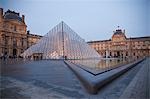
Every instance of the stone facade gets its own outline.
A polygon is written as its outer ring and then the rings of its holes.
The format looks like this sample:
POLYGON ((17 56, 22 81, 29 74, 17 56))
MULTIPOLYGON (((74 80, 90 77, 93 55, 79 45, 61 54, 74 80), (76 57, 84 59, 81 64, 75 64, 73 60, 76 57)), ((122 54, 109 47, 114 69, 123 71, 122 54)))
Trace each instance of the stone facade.
POLYGON ((146 56, 150 56, 150 36, 144 37, 127 38, 125 34, 125 29, 123 32, 121 29, 117 29, 114 33, 111 39, 107 40, 95 41, 89 41, 88 44, 93 48, 103 57, 132 57, 137 58, 146 56))
POLYGON ((0 57, 4 56, 11 57, 19 57, 21 53, 22 53, 29 47, 37 42, 42 36, 31 34, 30 35, 29 30, 27 33, 27 26, 25 22, 25 17, 23 14, 21 18, 19 14, 20 13, 17 13, 13 11, 9 10, 4 13, 3 14, 3 10, 4 9, 0 8, 0 57))
POLYGON ((27 32, 27 37, 28 41, 27 46, 28 48, 33 45, 37 43, 42 37, 42 36, 34 34, 30 34, 28 30, 27 32))

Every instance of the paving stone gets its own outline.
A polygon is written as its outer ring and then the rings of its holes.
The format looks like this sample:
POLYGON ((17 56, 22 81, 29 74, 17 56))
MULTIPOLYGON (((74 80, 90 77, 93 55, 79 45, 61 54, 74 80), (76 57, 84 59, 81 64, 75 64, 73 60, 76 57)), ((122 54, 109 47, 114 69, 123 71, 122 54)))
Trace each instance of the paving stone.
POLYGON ((130 83, 129 85, 124 92, 120 98, 124 98, 139 99, 148 99, 150 98, 148 94, 149 94, 148 91, 150 86, 148 86, 148 82, 149 78, 148 80, 149 72, 149 68, 150 64, 149 63, 150 59, 147 59, 142 66, 139 72, 138 72, 130 83))
MULTIPOLYGON (((133 84, 132 92, 129 92, 131 97, 129 98, 137 98, 136 94, 142 94, 139 96, 144 96, 143 92, 142 91, 138 91, 139 89, 143 89, 145 88, 145 84, 148 86, 148 82, 143 84, 144 81, 149 81, 149 85, 150 85, 149 76, 148 76, 150 73, 149 72, 145 72, 145 69, 143 70, 141 67, 149 66, 147 65, 150 60, 150 59, 147 59, 130 70, 126 73, 110 83, 106 86, 101 89, 97 95, 92 95, 87 93, 78 79, 70 69, 64 65, 61 65, 64 63, 60 61, 56 62, 56 61, 49 62, 51 61, 39 61, 33 62, 35 61, 21 63, 17 66, 11 65, 5 65, 5 70, 7 66, 9 71, 13 70, 13 72, 6 72, 7 70, 4 71, 0 77, 0 81, 2 85, 0 89, 1 92, 3 96, 4 97, 9 98, 5 96, 8 96, 12 98, 19 99, 21 98, 18 97, 23 97, 20 99, 27 99, 25 98, 38 99, 89 99, 117 99, 127 90, 130 85, 135 79, 133 78, 137 78, 136 82, 140 82, 138 83, 133 84), (143 76, 137 76, 141 70, 142 72, 139 74, 147 74, 147 76, 141 75, 143 76), (12 68, 13 66, 19 69, 14 69, 12 68), (23 72, 22 73, 17 71, 21 70, 23 72), (139 85, 138 89, 135 87, 139 85), (15 96, 10 96, 13 94, 15 96), (13 89, 17 89, 18 90, 13 90, 13 89)), ((149 88, 148 90, 147 88, 144 93, 148 93, 149 88)), ((149 71, 150 69, 150 65, 148 70, 148 67, 146 70, 149 71)))
POLYGON ((26 99, 30 98, 19 93, 21 90, 21 88, 17 87, 10 87, 12 88, 7 88, 0 90, 1 96, 0 95, 1 99, 7 99, 5 98, 14 99, 26 99))

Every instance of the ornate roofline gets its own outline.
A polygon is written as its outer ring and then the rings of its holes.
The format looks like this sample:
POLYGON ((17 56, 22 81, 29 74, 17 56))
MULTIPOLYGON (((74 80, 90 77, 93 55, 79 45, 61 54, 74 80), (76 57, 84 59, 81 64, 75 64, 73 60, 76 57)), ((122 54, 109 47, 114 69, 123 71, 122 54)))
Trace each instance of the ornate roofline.
MULTIPOLYGON (((144 39, 149 39, 150 41, 150 36, 145 36, 143 37, 137 37, 127 38, 127 40, 138 40, 141 39, 139 40, 144 39)), ((92 43, 105 42, 111 41, 111 39, 107 40, 103 40, 91 41, 86 42, 88 43, 92 43)))

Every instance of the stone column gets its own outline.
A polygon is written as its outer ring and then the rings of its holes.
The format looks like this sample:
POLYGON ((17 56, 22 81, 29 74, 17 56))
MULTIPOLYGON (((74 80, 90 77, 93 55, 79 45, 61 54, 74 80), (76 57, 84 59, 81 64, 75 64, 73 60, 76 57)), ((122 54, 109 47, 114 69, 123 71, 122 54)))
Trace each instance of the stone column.
POLYGON ((109 55, 109 51, 107 50, 106 50, 106 57, 107 59, 109 55))

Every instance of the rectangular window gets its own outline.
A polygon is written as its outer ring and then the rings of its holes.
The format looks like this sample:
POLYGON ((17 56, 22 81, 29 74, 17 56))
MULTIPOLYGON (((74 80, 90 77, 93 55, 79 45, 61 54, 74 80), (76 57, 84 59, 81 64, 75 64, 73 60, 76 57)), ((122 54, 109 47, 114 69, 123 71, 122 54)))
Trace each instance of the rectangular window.
POLYGON ((16 31, 16 26, 14 26, 14 31, 16 31))
POLYGON ((13 39, 13 46, 17 47, 15 46, 17 46, 17 42, 16 39, 13 39))
POLYGON ((5 45, 8 45, 8 37, 5 37, 5 45))
POLYGON ((23 46, 24 39, 22 38, 21 46, 22 45, 23 46))

